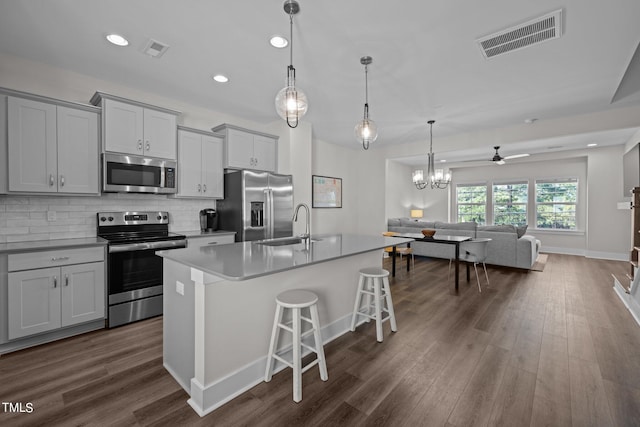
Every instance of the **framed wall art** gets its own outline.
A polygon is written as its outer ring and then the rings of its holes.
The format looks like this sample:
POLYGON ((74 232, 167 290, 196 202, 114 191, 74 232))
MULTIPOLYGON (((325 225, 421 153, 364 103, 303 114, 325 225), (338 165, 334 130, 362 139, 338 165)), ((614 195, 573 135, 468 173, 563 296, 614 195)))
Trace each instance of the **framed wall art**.
POLYGON ((312 208, 342 208, 342 179, 340 178, 312 175, 312 208))

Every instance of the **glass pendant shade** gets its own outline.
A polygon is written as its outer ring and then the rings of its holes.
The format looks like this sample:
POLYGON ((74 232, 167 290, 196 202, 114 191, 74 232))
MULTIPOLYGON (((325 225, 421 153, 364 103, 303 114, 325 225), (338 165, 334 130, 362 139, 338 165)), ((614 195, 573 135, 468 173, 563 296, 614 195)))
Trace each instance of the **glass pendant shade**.
POLYGON ((275 105, 277 113, 281 118, 287 122, 290 127, 296 127, 300 118, 301 118, 306 114, 308 107, 307 97, 303 91, 295 87, 295 81, 291 79, 288 79, 288 84, 277 93, 275 100, 275 105))
POLYGON ((287 122, 287 125, 291 128, 297 127, 299 120, 306 114, 308 106, 307 98, 304 92, 295 86, 295 69, 293 65, 293 16, 300 11, 299 3, 295 0, 286 0, 284 4, 284 11, 289 15, 290 25, 290 64, 287 68, 287 75, 286 86, 277 93, 275 100, 275 107, 278 115, 287 122))
POLYGON ((368 146, 372 142, 376 140, 378 135, 377 126, 373 120, 367 119, 362 119, 355 127, 355 135, 358 140, 364 145, 368 146))
POLYGON ((370 144, 376 140, 378 135, 377 126, 369 117, 368 90, 368 67, 372 62, 372 58, 369 56, 365 56, 360 59, 361 64, 364 65, 365 71, 365 98, 363 118, 354 128, 356 138, 362 145, 365 150, 368 150, 370 144))

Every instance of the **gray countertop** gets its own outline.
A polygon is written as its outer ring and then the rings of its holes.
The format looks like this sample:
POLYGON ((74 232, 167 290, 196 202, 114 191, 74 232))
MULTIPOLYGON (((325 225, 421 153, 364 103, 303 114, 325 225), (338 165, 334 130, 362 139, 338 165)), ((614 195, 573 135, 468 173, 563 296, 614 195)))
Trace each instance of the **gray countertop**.
POLYGON ((12 253, 36 251, 65 249, 81 247, 100 246, 105 246, 109 243, 106 240, 99 237, 89 237, 87 238, 59 239, 47 240, 4 243, 0 244, 0 253, 12 253))
POLYGON ((281 246, 268 246, 253 242, 241 242, 218 246, 184 248, 156 252, 160 256, 200 270, 204 272, 230 280, 245 280, 305 266, 380 249, 413 241, 412 239, 365 235, 343 234, 329 234, 325 235, 314 235, 312 239, 317 241, 311 243, 309 250, 305 250, 303 243, 281 246))
POLYGON ((190 230, 186 231, 175 231, 179 234, 184 234, 187 238, 202 237, 206 237, 210 236, 235 234, 237 233, 233 231, 219 230, 210 232, 206 232, 199 230, 190 230))

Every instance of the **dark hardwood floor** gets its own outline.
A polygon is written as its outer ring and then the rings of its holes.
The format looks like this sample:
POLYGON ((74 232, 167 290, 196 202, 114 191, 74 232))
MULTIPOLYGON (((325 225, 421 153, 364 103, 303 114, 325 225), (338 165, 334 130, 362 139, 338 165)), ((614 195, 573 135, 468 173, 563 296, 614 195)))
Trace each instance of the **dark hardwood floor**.
POLYGON ((640 426, 640 329, 613 291, 610 272, 623 276, 627 269, 626 263, 551 254, 543 272, 525 272, 509 268, 488 267, 491 284, 478 293, 474 275, 468 285, 461 271, 461 290, 457 296, 451 294, 447 281, 447 262, 416 257, 415 268, 409 274, 402 267, 391 283, 399 331, 391 334, 386 323, 384 343, 376 343, 374 323, 361 326, 355 333, 347 333, 325 346, 330 381, 321 382, 316 367, 303 375, 303 402, 293 403, 290 369, 277 374, 269 384, 263 382, 202 419, 186 403, 188 396, 162 367, 162 319, 157 318, 111 330, 99 331, 5 355, 0 358, 0 402, 33 403, 33 413, 11 413, 0 411, 0 425, 105 425, 328 426, 332 425, 447 426, 497 425, 521 426, 640 426))

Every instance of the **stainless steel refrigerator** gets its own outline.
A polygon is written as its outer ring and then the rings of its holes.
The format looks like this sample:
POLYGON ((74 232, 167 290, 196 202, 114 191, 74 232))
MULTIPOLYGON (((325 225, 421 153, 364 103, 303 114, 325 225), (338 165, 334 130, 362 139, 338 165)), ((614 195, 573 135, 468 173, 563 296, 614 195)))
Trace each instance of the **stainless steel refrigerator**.
POLYGON ((216 207, 219 217, 219 229, 236 232, 236 241, 248 241, 293 236, 292 220, 293 212, 293 184, 291 175, 281 175, 265 172, 242 170, 226 172, 224 176, 224 200, 217 200, 216 207))

